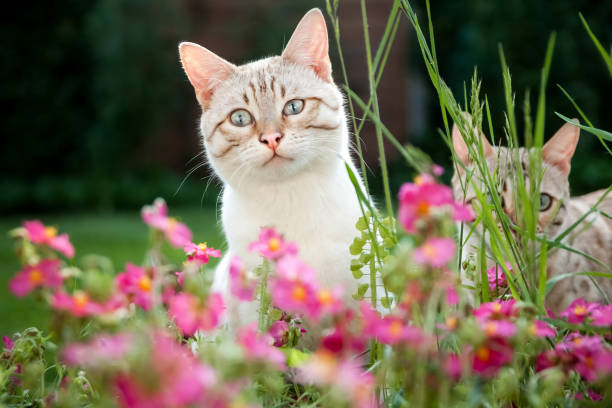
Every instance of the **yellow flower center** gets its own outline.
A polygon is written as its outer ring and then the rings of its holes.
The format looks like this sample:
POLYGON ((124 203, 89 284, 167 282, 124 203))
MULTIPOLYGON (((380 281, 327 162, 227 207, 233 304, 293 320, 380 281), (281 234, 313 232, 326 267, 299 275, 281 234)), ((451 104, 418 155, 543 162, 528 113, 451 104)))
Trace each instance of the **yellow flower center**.
POLYGON ((425 183, 425 178, 421 175, 419 175, 415 177, 414 182, 417 185, 421 185, 425 183))
POLYGON ((480 347, 477 351, 476 354, 479 359, 483 361, 488 361, 490 358, 490 350, 486 347, 482 346, 484 347, 480 347))
POLYGON ((586 367, 590 369, 594 368, 595 365, 592 357, 589 356, 585 358, 585 363, 586 367))
POLYGON ((573 341, 576 345, 580 345, 581 341, 581 338, 577 337, 573 339, 573 341))
POLYGON ((451 316, 447 318, 446 321, 447 326, 451 329, 455 329, 457 326, 457 319, 455 316, 451 316))
POLYGON ((390 324, 389 329, 390 334, 394 337, 398 337, 401 335, 403 327, 401 322, 396 320, 390 324))
POLYGON ((75 293, 73 297, 74 301, 76 307, 81 309, 85 307, 88 303, 89 301, 89 297, 86 292, 79 291, 75 292, 75 293))
POLYGON ((501 310, 501 305, 498 303, 494 303, 493 306, 493 310, 494 312, 499 313, 501 310))
POLYGON ((28 278, 29 282, 34 285, 41 283, 43 280, 43 276, 42 272, 38 269, 32 269, 29 273, 28 278))
POLYGON ((485 330, 485 331, 488 336, 492 336, 496 334, 497 330, 497 324, 494 322, 489 322, 486 327, 485 330))
POLYGON ((305 288, 301 285, 298 285, 293 288, 292 295, 293 299, 301 302, 305 300, 306 296, 306 292, 305 288))
POLYGON ((281 244, 281 242, 279 238, 273 237, 275 238, 270 238, 268 242, 268 249, 271 251, 276 251, 280 248, 281 244))
POLYGON ((45 237, 50 239, 55 237, 55 235, 56 237, 58 232, 57 229, 54 227, 45 227, 44 233, 45 237))
POLYGON ((536 324, 534 323, 532 323, 530 327, 530 333, 533 335, 537 335, 538 331, 538 328, 536 324))
POLYGON ((152 285, 151 279, 148 276, 144 275, 138 280, 138 286, 142 291, 146 291, 147 292, 151 291, 152 285))
POLYGON ((428 215, 429 213, 430 205, 426 202, 419 202, 417 206, 416 211, 418 215, 418 216, 423 217, 428 215))
POLYGON ((587 311, 585 306, 583 305, 577 305, 574 309, 574 314, 578 316, 582 316, 586 315, 587 311))
POLYGON ((202 243, 198 244, 198 248, 199 248, 203 251, 205 251, 207 249, 207 245, 205 241, 204 243, 202 243))
POLYGON ((434 258, 437 256, 437 252, 436 248, 432 244, 426 243, 423 247, 423 251, 427 257, 434 258))
POLYGON ((326 289, 323 289, 319 291, 317 295, 319 300, 322 304, 327 305, 331 304, 333 300, 333 298, 330 291, 326 289))
POLYGON ((167 227, 169 230, 173 230, 178 222, 175 218, 169 217, 167 220, 168 224, 167 227))

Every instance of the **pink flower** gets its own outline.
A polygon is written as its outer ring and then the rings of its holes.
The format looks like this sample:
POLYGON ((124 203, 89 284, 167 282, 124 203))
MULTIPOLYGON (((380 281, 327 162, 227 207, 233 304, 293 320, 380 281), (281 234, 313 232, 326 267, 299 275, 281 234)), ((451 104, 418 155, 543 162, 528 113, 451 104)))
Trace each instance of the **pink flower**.
POLYGON ((449 238, 429 238, 425 243, 415 250, 413 256, 415 261, 420 264, 427 264, 433 267, 442 267, 451 260, 454 255, 455 249, 455 243, 453 239, 449 238))
POLYGON ((448 354, 444 360, 443 367, 445 372, 453 381, 457 381, 460 379, 462 372, 462 365, 461 360, 459 355, 455 354, 448 354))
POLYGON ((433 164, 432 167, 432 172, 434 175, 439 177, 440 176, 444 174, 444 169, 442 166, 435 164, 433 164))
POLYGON ((8 336, 3 336, 2 340, 3 340, 4 347, 6 351, 11 351, 13 348, 14 347, 14 343, 12 339, 8 336))
POLYGON ((120 292, 127 296, 128 299, 145 310, 149 310, 153 306, 154 292, 154 287, 153 270, 151 269, 148 271, 144 268, 136 266, 128 262, 126 265, 125 271, 118 274, 115 278, 115 283, 120 292))
POLYGON ((184 251, 188 256, 188 261, 196 262, 201 265, 209 262, 209 257, 221 257, 221 253, 220 250, 207 247, 206 243, 195 244, 191 242, 184 246, 184 251))
MULTIPOLYGON (((495 266, 487 270, 488 281, 491 292, 497 293, 497 289, 504 289, 508 287, 507 283, 507 279, 502 267, 498 265, 495 266)), ((508 270, 512 270, 510 263, 507 263, 508 270)))
POLYGON ((382 318, 379 315, 368 303, 360 302, 360 309, 362 313, 364 324, 364 335, 376 338, 379 342, 392 345, 401 342, 409 343, 414 346, 420 346, 424 344, 426 338, 424 333, 420 328, 413 326, 408 326, 402 319, 397 316, 389 315, 382 318))
POLYGON ((188 349, 186 349, 164 334, 155 334, 147 371, 148 376, 144 378, 140 373, 121 372, 114 380, 119 403, 122 408, 155 408, 201 406, 206 406, 209 401, 208 392, 212 390, 216 383, 216 375, 211 368, 199 362, 188 349), (150 383, 143 383, 147 378, 152 378, 158 386, 152 388, 150 383))
POLYGON ((495 376, 498 372, 500 368, 511 361, 513 357, 513 350, 506 341, 500 338, 494 338, 488 340, 473 352, 473 370, 478 373, 484 376, 489 377, 495 376))
POLYGON ((55 227, 45 226, 38 220, 31 221, 26 221, 22 224, 27 233, 27 237, 32 243, 46 245, 70 258, 74 256, 75 251, 73 246, 70 242, 67 234, 62 234, 58 236, 58 232, 55 227))
POLYGON ((62 291, 54 293, 51 304, 54 308, 60 310, 65 310, 77 317, 81 317, 98 315, 102 315, 113 311, 118 308, 119 304, 114 298, 104 303, 99 303, 92 300, 86 292, 76 290, 72 296, 62 291))
POLYGON ((258 241, 251 243, 248 249, 251 251, 258 252, 266 259, 276 260, 285 255, 297 255, 297 245, 293 242, 285 242, 283 237, 272 228, 263 228, 260 233, 258 241))
POLYGON ((559 316, 568 318, 568 322, 572 324, 579 324, 583 322, 591 313, 599 307, 599 303, 590 303, 586 302, 583 298, 579 298, 572 302, 566 310, 559 314, 559 316))
POLYGON ((331 352, 323 350, 319 350, 307 361, 303 364, 299 366, 298 378, 303 382, 321 385, 327 385, 338 390, 340 395, 345 395, 347 399, 351 402, 350 406, 360 408, 374 408, 378 406, 374 395, 375 379, 373 375, 363 370, 360 365, 358 360, 347 358, 341 358, 331 352))
POLYGON ((479 323, 482 329, 489 338, 495 337, 506 338, 512 337, 516 331, 516 326, 511 322, 504 320, 480 320, 479 323))
POLYGON ((515 307, 516 301, 513 299, 504 301, 498 300, 491 302, 484 303, 477 309, 473 310, 473 314, 479 321, 494 320, 502 320, 515 316, 519 312, 515 307))
POLYGON ((285 256, 278 261, 277 266, 277 276, 270 279, 269 286, 273 304, 277 307, 285 311, 303 314, 315 320, 319 318, 321 311, 321 306, 317 294, 318 289, 316 285, 314 272, 298 258, 294 256, 285 256))
POLYGON ((272 323, 267 333, 272 337, 274 341, 273 346, 278 347, 282 347, 286 342, 286 335, 289 329, 289 324, 283 320, 279 320, 272 323))
POLYGON ((161 198, 157 198, 154 202, 152 206, 147 206, 143 207, 141 214, 143 222, 152 227, 163 232, 172 246, 179 248, 183 247, 191 243, 192 238, 192 234, 188 227, 184 224, 179 222, 175 219, 168 216, 168 209, 165 201, 161 198))
POLYGON ((433 208, 442 207, 447 208, 455 221, 468 221, 474 218, 471 212, 467 207, 454 201, 452 195, 452 190, 447 186, 436 183, 432 176, 425 174, 421 174, 415 179, 415 183, 406 183, 400 188, 399 197, 400 206, 398 214, 399 221, 409 233, 416 233, 416 223, 421 219, 425 219, 430 217, 433 208))
POLYGON ((238 343, 242 345, 248 358, 268 362, 277 367, 278 369, 283 370, 286 368, 285 363, 285 356, 280 350, 272 345, 274 341, 271 335, 265 334, 259 335, 256 328, 256 324, 254 323, 239 331, 237 338, 238 343))
POLYGON ((252 273, 245 268, 240 258, 236 256, 231 259, 229 268, 230 288, 230 292, 239 299, 245 301, 249 301, 253 300, 255 291, 258 283, 255 277, 252 273))
POLYGON ((102 364, 107 364, 115 360, 121 360, 133 346, 133 338, 129 335, 122 333, 114 335, 99 335, 86 343, 72 343, 67 345, 63 350, 61 359, 68 365, 89 366, 96 366, 102 364))
POLYGON ((29 265, 25 267, 9 282, 9 287, 12 293, 18 297, 22 297, 38 287, 46 287, 54 289, 61 287, 63 279, 60 273, 60 262, 56 259, 45 259, 34 265, 29 265))
POLYGON ((530 328, 531 334, 537 337, 554 337, 556 334, 555 330, 551 326, 544 322, 538 320, 534 320, 530 328))
POLYGON ((592 325, 597 326, 612 326, 612 304, 604 306, 600 306, 593 310, 591 314, 592 321, 592 325))
POLYGON ((182 292, 171 297, 168 301, 168 309, 169 314, 183 334, 187 336, 191 336, 198 330, 211 331, 218 327, 225 309, 223 299, 220 293, 214 293, 210 294, 205 304, 201 299, 186 292, 182 292))

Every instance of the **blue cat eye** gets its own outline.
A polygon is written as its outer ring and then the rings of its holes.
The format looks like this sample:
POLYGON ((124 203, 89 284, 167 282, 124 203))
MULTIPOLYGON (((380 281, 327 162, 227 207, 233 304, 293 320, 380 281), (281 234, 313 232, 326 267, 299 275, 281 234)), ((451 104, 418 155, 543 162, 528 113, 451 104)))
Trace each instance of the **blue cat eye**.
POLYGON ((540 211, 545 211, 549 209, 551 207, 552 203, 552 197, 548 194, 544 193, 540 193, 540 211))
POLYGON ((240 109, 233 111, 230 116, 230 120, 235 126, 242 127, 249 125, 252 121, 252 119, 251 114, 247 111, 243 109, 240 109))
POLYGON ((283 109, 283 114, 286 115, 294 115, 298 114, 303 110, 304 104, 304 100, 298 99, 293 99, 286 103, 286 104, 283 109))

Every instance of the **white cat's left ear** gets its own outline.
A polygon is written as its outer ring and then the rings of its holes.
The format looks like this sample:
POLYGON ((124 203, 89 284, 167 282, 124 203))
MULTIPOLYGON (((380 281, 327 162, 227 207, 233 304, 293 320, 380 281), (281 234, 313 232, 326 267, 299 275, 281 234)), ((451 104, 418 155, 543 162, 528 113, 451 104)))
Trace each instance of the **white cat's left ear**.
POLYGON ((309 11, 300 21, 281 56, 299 65, 306 66, 312 68, 317 75, 326 81, 332 82, 331 69, 331 64, 328 53, 328 35, 325 20, 323 15, 319 9, 316 8, 309 11))
MULTIPOLYGON (((580 128, 570 123, 565 123, 543 147, 542 153, 543 161, 554 165, 560 169, 565 175, 569 174, 571 166, 571 159, 576 149, 579 137, 580 128)), ((578 124, 578 119, 572 119, 578 124)))

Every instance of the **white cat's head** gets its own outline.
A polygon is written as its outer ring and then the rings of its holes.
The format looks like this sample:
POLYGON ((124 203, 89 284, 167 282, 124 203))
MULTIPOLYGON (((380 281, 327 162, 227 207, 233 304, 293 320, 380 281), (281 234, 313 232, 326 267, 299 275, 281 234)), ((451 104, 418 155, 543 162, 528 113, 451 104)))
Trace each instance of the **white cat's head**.
POLYGON ((275 182, 288 179, 308 168, 320 168, 344 155, 348 143, 342 95, 332 80, 328 48, 328 38, 324 17, 318 9, 313 9, 302 18, 281 56, 267 58, 237 67, 195 43, 181 43, 179 48, 181 61, 203 111, 201 119, 201 133, 209 161, 216 172, 224 182, 236 186, 242 183, 275 182))

